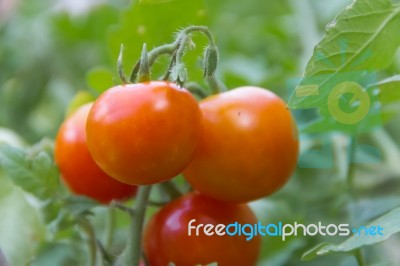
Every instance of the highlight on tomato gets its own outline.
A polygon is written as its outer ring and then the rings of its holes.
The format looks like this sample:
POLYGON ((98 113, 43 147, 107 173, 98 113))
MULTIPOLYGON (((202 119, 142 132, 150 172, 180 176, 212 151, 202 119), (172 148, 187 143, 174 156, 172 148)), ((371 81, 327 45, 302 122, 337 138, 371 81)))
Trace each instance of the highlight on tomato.
POLYGON ((88 147, 95 161, 106 173, 120 181, 128 184, 137 185, 152 184, 168 180, 182 172, 190 162, 200 137, 202 122, 202 115, 197 102, 190 92, 173 83, 161 81, 151 81, 142 83, 121 85, 113 87, 102 94, 95 102, 89 114, 87 125, 88 147))

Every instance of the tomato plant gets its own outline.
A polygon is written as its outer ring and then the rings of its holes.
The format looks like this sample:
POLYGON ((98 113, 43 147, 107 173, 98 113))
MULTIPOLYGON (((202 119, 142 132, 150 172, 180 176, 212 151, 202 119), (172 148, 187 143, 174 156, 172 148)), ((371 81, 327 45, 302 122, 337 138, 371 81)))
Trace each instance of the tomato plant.
MULTIPOLYGON (((232 265, 353 265, 399 264, 400 170, 399 126, 400 78, 399 48, 400 0, 276 1, 249 0, 244 8, 241 0, 221 1, 151 0, 129 1, 83 1, 79 6, 73 1, 28 1, 0 0, 0 214, 0 247, 7 265, 51 266, 56 265, 114 265, 145 266, 173 261, 180 265, 217 262, 232 265), (111 181, 123 177, 127 183, 139 184, 135 200, 102 204, 74 192, 66 179, 60 183, 60 177, 68 175, 55 163, 54 146, 61 154, 75 147, 78 153, 67 156, 74 183, 89 177, 86 159, 111 181), (90 145, 83 153, 74 145, 61 149, 53 143, 66 112, 100 96, 91 125, 86 131, 90 145), (205 224, 232 222, 250 211, 243 203, 253 200, 249 205, 256 215, 257 224, 271 230, 263 237, 258 259, 244 260, 236 254, 256 254, 240 244, 256 247, 259 237, 238 243, 240 237, 204 236, 205 224), (181 228, 195 225, 203 235, 188 237, 181 228), (285 185, 294 167, 298 151, 297 171, 285 185), (299 142, 292 118, 292 112, 299 130, 299 142), (247 85, 259 88, 227 90, 247 85), (144 242, 150 265, 143 254, 144 242), (152 87, 167 87, 164 93, 152 87), (101 164, 97 168, 91 152, 101 164), (236 261, 224 262, 232 254, 236 261), (261 88, 273 88, 275 95, 261 88), (240 250, 229 251, 236 243, 240 250), (200 104, 195 102, 187 91, 193 94, 200 104), (348 233, 336 228, 349 228, 348 233), (147 226, 146 237, 141 234, 147 226)), ((118 191, 110 185, 96 189, 102 182, 97 178, 84 186, 112 195, 118 191)), ((254 217, 239 222, 254 222, 254 217)), ((96 199, 103 203, 109 203, 108 199, 96 199)))
POLYGON ((296 126, 290 112, 283 101, 272 92, 256 87, 240 87, 233 90, 209 97, 201 101, 200 106, 204 118, 202 136, 192 161, 188 168, 184 171, 184 175, 194 188, 204 194, 221 200, 236 202, 244 202, 254 200, 268 195, 276 191, 286 182, 296 167, 298 152, 298 143, 296 126))
POLYGON ((121 200, 126 199, 132 196, 136 193, 136 187, 122 183, 112 178, 101 170, 92 158, 87 147, 86 130, 86 123, 88 114, 92 105, 91 103, 80 107, 66 119, 61 126, 57 135, 55 146, 55 159, 61 173, 63 180, 73 193, 87 196, 103 203, 108 203, 112 200, 121 200))
POLYGON ((257 223, 256 217, 248 206, 244 204, 233 204, 221 202, 211 198, 195 193, 190 193, 172 202, 165 206, 151 218, 145 229, 143 242, 145 254, 151 266, 167 265, 171 262, 178 266, 185 265, 206 265, 215 262, 219 265, 223 266, 236 265, 255 265, 259 254, 260 249, 261 239, 259 235, 247 242, 245 235, 237 236, 230 236, 226 234, 222 236, 216 235, 208 236, 203 233, 196 234, 194 229, 188 236, 188 224, 192 219, 196 219, 196 224, 210 224, 214 225, 221 224, 225 225, 236 222, 244 224, 253 224, 257 223))
POLYGON ((170 179, 177 175, 189 164, 200 136, 202 116, 195 98, 186 90, 168 82, 153 81, 149 82, 116 86, 103 93, 95 102, 89 114, 87 125, 88 145, 93 158, 106 173, 122 182, 136 185, 156 183, 170 179))

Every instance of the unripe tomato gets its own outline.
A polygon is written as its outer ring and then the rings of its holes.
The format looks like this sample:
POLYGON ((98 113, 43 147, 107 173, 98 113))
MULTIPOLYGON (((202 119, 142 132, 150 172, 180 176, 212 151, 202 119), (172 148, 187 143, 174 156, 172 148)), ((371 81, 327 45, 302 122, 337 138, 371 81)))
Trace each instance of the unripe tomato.
POLYGON ((103 93, 95 102, 89 114, 87 125, 88 144, 90 152, 97 163, 106 173, 124 183, 137 185, 150 184, 165 181, 177 175, 189 164, 200 136, 201 131, 202 115, 196 100, 188 91, 170 82, 153 81, 149 82, 116 86, 103 93))
POLYGON ((126 199, 136 194, 137 187, 122 183, 110 177, 100 169, 92 158, 89 152, 86 141, 86 122, 88 114, 92 104, 86 104, 79 108, 63 122, 58 132, 55 144, 55 159, 65 183, 74 193, 87 196, 96 200, 102 203, 109 203, 112 199, 119 200, 126 199))
POLYGON ((196 193, 190 193, 164 206, 159 212, 154 215, 145 227, 143 242, 144 252, 151 266, 167 266, 169 262, 173 262, 177 266, 183 266, 206 265, 215 262, 220 266, 244 265, 248 266, 255 265, 260 251, 261 239, 258 234, 251 239, 247 240, 245 235, 217 235, 214 231, 214 234, 209 236, 204 233, 204 226, 211 223, 214 227, 219 224, 227 225, 233 223, 253 225, 257 223, 256 217, 250 208, 245 204, 235 204, 222 202, 196 193), (191 228, 191 236, 188 235, 188 225, 192 219, 197 220, 191 224, 195 226, 202 224, 199 228, 199 234, 196 236, 196 229, 191 228))
POLYGON ((267 90, 255 87, 242 87, 206 98, 199 103, 203 114, 203 129, 202 136, 192 161, 188 168, 184 172, 184 176, 195 189, 204 194, 221 200, 233 202, 245 202, 257 199, 273 193, 286 183, 296 166, 299 145, 296 126, 290 112, 283 101, 275 94, 267 90))

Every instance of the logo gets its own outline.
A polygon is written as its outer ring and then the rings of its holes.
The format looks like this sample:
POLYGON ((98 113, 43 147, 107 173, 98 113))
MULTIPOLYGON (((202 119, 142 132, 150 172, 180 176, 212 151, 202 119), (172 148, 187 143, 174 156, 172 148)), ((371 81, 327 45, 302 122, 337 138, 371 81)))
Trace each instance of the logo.
POLYGON ((235 222, 226 225, 224 224, 197 224, 195 219, 191 219, 188 224, 188 236, 198 236, 202 235, 209 236, 245 236, 247 241, 251 240, 256 236, 281 237, 282 241, 285 241, 287 237, 300 235, 305 236, 314 236, 318 235, 325 236, 348 236, 352 233, 357 236, 363 235, 368 236, 383 236, 384 228, 379 225, 352 227, 348 224, 345 223, 336 225, 337 224, 329 224, 325 225, 321 222, 305 225, 301 223, 294 222, 293 224, 289 224, 281 222, 267 224, 263 225, 260 221, 256 224, 243 224, 235 222))

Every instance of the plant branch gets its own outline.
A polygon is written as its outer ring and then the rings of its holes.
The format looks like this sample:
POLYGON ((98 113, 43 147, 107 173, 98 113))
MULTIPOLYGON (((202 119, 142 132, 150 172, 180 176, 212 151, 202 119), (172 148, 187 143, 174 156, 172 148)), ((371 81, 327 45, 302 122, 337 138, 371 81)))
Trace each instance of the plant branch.
POLYGON ((355 134, 350 137, 350 142, 348 159, 347 178, 347 180, 349 188, 352 188, 354 184, 355 170, 355 161, 356 151, 357 139, 355 134))
POLYGON ((125 75, 123 67, 123 53, 124 47, 121 43, 120 50, 117 61, 117 67, 119 75, 119 76, 123 84, 127 84, 128 82, 125 75))
POLYGON ((110 203, 110 207, 119 209, 120 210, 124 212, 125 212, 131 216, 133 216, 135 214, 135 210, 132 208, 126 206, 120 202, 116 201, 113 201, 110 203))
POLYGON ((367 264, 364 257, 362 253, 362 251, 360 248, 355 251, 355 255, 357 262, 359 266, 367 266, 367 264))
POLYGON ((171 199, 175 199, 181 196, 182 194, 182 193, 178 188, 173 182, 169 180, 169 181, 164 182, 159 184, 159 185, 163 190, 170 198, 171 199))
POLYGON ((135 204, 135 214, 132 220, 127 243, 126 247, 124 251, 121 255, 117 264, 117 265, 130 266, 138 266, 140 261, 141 255, 141 245, 143 226, 147 205, 151 189, 151 185, 139 186, 137 197, 135 204))
POLYGON ((112 243, 112 237, 115 230, 115 213, 113 209, 114 208, 107 208, 106 219, 105 231, 104 242, 105 249, 107 249, 107 250, 111 247, 112 243))
POLYGON ((79 223, 81 227, 86 234, 88 238, 89 261, 88 265, 92 266, 96 266, 97 262, 96 263, 97 253, 97 241, 95 235, 94 230, 92 226, 86 218, 82 217, 79 221, 79 223))

